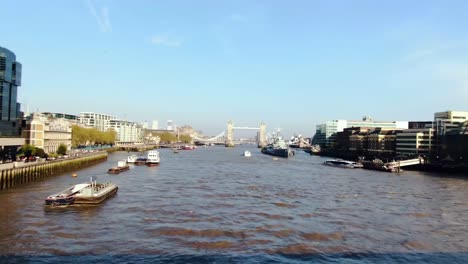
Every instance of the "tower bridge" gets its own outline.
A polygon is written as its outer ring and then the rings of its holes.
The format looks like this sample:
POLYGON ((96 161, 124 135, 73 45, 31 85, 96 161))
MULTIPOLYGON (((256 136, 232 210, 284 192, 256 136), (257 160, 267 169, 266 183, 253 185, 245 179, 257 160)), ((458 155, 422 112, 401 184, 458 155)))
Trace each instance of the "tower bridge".
POLYGON ((227 125, 226 131, 222 132, 216 136, 209 138, 199 138, 195 136, 193 137, 195 140, 207 143, 214 143, 219 141, 219 140, 225 138, 224 143, 226 147, 234 147, 234 130, 258 130, 257 141, 257 146, 261 148, 267 144, 266 125, 264 122, 261 122, 259 127, 254 127, 240 126, 236 127, 230 119, 227 125))

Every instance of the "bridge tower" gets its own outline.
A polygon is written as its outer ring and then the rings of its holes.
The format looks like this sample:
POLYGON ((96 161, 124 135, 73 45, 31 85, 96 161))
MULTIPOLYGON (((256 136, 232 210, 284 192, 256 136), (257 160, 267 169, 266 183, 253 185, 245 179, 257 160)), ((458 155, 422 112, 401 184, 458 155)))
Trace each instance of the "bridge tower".
POLYGON ((266 124, 262 121, 260 125, 260 127, 258 137, 258 147, 261 148, 265 147, 267 145, 266 134, 266 124))
POLYGON ((234 147, 234 143, 233 126, 234 126, 232 121, 230 120, 227 125, 227 130, 225 146, 228 147, 234 147))

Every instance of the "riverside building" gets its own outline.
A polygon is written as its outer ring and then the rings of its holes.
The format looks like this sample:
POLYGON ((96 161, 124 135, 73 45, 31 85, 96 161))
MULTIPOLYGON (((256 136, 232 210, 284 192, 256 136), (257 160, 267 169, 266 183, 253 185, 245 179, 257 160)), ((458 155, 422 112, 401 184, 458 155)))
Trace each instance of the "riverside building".
POLYGON ((419 155, 423 155, 427 156, 431 154, 433 150, 435 142, 434 140, 435 132, 434 128, 420 128, 418 129, 408 129, 401 132, 396 135, 396 154, 402 156, 419 155))
POLYGON ((104 132, 109 128, 111 119, 112 120, 114 120, 118 119, 114 116, 104 114, 89 112, 81 112, 79 115, 79 122, 82 126, 90 128, 95 128, 100 131, 104 132))
POLYGON ((51 115, 37 113, 33 113, 26 118, 25 124, 23 130, 23 136, 26 141, 26 143, 42 149, 47 153, 55 153, 60 145, 66 145, 67 150, 71 149, 72 143, 72 123, 68 119, 55 117, 51 115))
POLYGON ((124 145, 141 144, 143 141, 144 134, 142 126, 134 122, 127 121, 123 120, 119 120, 115 119, 116 120, 109 120, 108 129, 114 129, 117 133, 117 139, 116 144, 122 146, 124 145))
POLYGON ((437 135, 445 135, 450 129, 454 129, 459 127, 460 125, 466 121, 468 121, 468 112, 458 111, 446 111, 442 112, 438 112, 434 113, 434 127, 437 135))
POLYGON ((395 129, 408 129, 408 121, 375 121, 371 118, 366 116, 361 120, 356 121, 354 120, 336 120, 328 121, 324 124, 316 125, 316 133, 313 138, 312 142, 319 145, 324 148, 329 148, 334 146, 336 138, 336 134, 343 131, 346 128, 356 128, 360 127, 367 128, 395 129))

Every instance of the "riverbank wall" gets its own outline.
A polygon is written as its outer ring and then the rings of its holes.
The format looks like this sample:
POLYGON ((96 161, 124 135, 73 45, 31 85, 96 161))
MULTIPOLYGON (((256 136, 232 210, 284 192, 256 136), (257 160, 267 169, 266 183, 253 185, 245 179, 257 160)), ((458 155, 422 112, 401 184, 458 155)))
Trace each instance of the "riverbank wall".
POLYGON ((92 153, 77 157, 61 160, 50 161, 31 164, 30 165, 6 169, 0 171, 0 191, 10 189, 17 186, 43 179, 47 177, 52 176, 71 171, 75 171, 107 160, 108 153, 104 151, 100 152, 92 153))

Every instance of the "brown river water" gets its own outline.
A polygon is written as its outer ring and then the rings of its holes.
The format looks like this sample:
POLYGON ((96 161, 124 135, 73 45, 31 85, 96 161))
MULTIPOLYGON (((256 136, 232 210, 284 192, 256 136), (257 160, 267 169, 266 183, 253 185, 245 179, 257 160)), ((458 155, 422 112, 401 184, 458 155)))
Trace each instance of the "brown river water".
POLYGON ((293 263, 311 262, 363 263, 468 263, 468 177, 411 171, 398 174, 358 169, 343 169, 321 165, 327 158, 309 155, 301 151, 289 159, 275 159, 250 146, 239 146, 234 148, 213 147, 184 151, 174 154, 170 149, 161 149, 161 163, 159 167, 131 166, 130 170, 117 175, 108 175, 106 170, 133 153, 121 152, 110 154, 108 161, 76 172, 79 176, 71 177, 73 172, 49 178, 0 193, 0 263, 35 263, 78 262, 97 263, 108 262, 131 263, 293 263), (97 176, 99 182, 111 181, 119 186, 118 194, 98 206, 72 206, 65 208, 49 208, 44 206, 44 198, 75 184, 89 180, 90 176, 97 176), (251 150, 252 157, 242 157, 243 150, 251 150))

